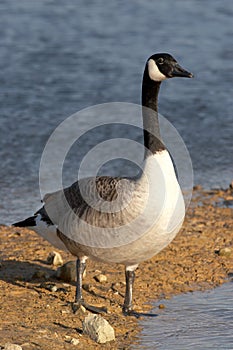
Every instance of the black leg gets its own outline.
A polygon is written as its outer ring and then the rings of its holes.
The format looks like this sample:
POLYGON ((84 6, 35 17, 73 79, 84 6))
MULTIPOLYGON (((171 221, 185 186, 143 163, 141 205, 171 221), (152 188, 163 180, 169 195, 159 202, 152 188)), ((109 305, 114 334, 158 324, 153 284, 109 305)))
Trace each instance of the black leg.
POLYGON ((85 261, 83 261, 78 258, 76 262, 77 281, 76 289, 75 302, 75 303, 79 304, 82 303, 83 299, 82 294, 82 284, 83 272, 85 271, 86 265, 85 261))
POLYGON ((129 315, 133 313, 132 303, 132 299, 133 285, 135 277, 135 272, 130 270, 126 270, 125 272, 126 282, 126 287, 124 303, 123 308, 123 312, 125 315, 129 315))
POLYGON ((137 267, 135 264, 131 269, 127 270, 127 267, 125 271, 126 282, 126 286, 125 297, 123 307, 122 309, 125 316, 133 316, 137 318, 141 317, 142 316, 156 317, 158 315, 157 314, 138 312, 134 312, 132 302, 133 286, 135 278, 135 270, 137 267))
POLYGON ((72 306, 74 313, 79 309, 81 305, 85 307, 88 310, 94 313, 106 313, 107 311, 107 309, 103 307, 96 307, 85 303, 82 294, 82 284, 83 272, 85 271, 86 265, 85 260, 83 259, 78 258, 76 263, 77 283, 76 288, 75 301, 72 306))

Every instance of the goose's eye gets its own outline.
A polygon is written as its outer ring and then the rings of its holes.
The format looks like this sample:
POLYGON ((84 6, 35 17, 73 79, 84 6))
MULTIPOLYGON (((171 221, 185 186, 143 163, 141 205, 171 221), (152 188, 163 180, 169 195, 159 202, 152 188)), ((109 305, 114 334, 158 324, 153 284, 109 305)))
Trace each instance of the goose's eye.
POLYGON ((157 63, 159 64, 163 64, 164 62, 164 60, 161 56, 159 59, 158 57, 157 63))

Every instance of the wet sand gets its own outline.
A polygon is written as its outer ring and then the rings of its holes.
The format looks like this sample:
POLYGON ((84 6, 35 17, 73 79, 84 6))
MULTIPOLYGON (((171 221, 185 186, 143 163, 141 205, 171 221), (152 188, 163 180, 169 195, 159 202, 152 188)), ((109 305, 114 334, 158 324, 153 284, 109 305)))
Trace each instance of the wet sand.
MULTIPOLYGON (((53 247, 33 232, 25 229, 12 228, 0 226, 0 247, 1 251, 0 270, 0 347, 7 342, 16 343, 22 346, 24 350, 41 349, 49 350, 54 349, 128 349, 132 343, 136 343, 139 330, 137 318, 123 316, 121 310, 125 286, 123 266, 111 266, 90 261, 87 265, 87 274, 84 280, 84 296, 87 302, 97 305, 102 305, 108 307, 109 313, 104 316, 115 329, 116 340, 107 344, 99 345, 82 333, 82 322, 87 314, 80 311, 74 315, 71 310, 71 303, 74 299, 75 289, 74 283, 69 283, 57 279, 54 275, 57 268, 47 264, 47 258, 53 247), (80 340, 78 347, 67 343, 67 335, 80 340), (107 281, 103 283, 98 282, 94 277, 100 273, 106 275, 107 281), (58 291, 51 291, 45 288, 52 283, 56 283, 58 291)), ((226 282, 229 275, 233 273, 233 189, 205 191, 198 186, 194 191, 192 200, 183 227, 173 242, 164 250, 153 258, 141 264, 136 273, 134 293, 134 300, 135 310, 139 312, 150 312, 151 301, 158 301, 159 307, 159 299, 168 298, 176 294, 209 289, 226 282)), ((71 255, 61 252, 64 262, 74 259, 71 255)))

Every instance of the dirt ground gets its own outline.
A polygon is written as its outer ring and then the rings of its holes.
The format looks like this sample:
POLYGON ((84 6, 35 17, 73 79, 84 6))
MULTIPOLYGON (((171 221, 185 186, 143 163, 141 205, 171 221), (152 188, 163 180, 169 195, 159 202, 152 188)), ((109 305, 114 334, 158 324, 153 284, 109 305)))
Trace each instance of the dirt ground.
MULTIPOLYGON (((41 349, 45 350, 76 349, 128 349, 132 343, 137 343, 138 335, 140 329, 137 318, 123 316, 121 310, 125 286, 123 266, 111 266, 89 261, 87 265, 87 274, 84 280, 84 296, 87 302, 97 305, 102 305, 108 307, 109 313, 104 316, 114 328, 117 340, 101 345, 97 344, 82 333, 82 322, 87 313, 80 311, 74 315, 71 309, 71 303, 74 299, 75 289, 74 283, 68 284, 54 277, 57 268, 47 264, 47 257, 54 248, 48 243, 31 231, 27 230, 2 226, 0 230, 0 247, 1 251, 0 270, 0 347, 8 342, 19 344, 26 350, 41 349), (96 281, 95 276, 100 272, 107 276, 107 281, 103 283, 96 281), (53 292, 45 288, 51 283, 55 283, 59 290, 53 292), (79 346, 68 343, 69 337, 79 339, 79 346)), ((152 259, 141 264, 136 273, 134 293, 134 303, 136 311, 142 312, 149 312, 151 307, 150 301, 159 300, 180 293, 184 293, 212 288, 226 281, 228 277, 233 274, 233 189, 205 191, 198 187, 194 191, 192 202, 187 213, 185 222, 180 232, 173 242, 163 251, 152 259)), ((71 255, 61 252, 64 262, 74 259, 71 255)))

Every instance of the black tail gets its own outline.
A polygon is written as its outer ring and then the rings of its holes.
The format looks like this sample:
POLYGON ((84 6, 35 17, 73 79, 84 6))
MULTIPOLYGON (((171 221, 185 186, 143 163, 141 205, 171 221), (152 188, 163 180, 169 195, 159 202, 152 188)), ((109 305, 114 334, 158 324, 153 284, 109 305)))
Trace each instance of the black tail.
POLYGON ((36 226, 36 220, 35 220, 37 216, 38 215, 34 215, 34 216, 28 218, 22 221, 17 222, 13 224, 12 225, 12 226, 19 227, 29 227, 36 226))

